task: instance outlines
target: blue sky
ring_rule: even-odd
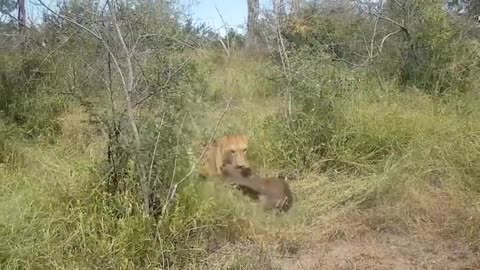
[[[246,23],[247,7],[246,0],[181,0],[182,4],[188,5],[188,13],[193,17],[195,22],[204,22],[213,28],[223,32],[223,24],[219,13],[221,14],[226,24],[233,28],[237,28]]]
[[[223,24],[219,14],[218,13],[220,12],[227,25],[243,32],[243,30],[238,28],[240,26],[245,25],[247,16],[247,0],[180,0],[181,3],[189,7],[189,12],[195,20],[197,22],[204,22],[213,28],[218,30],[222,33],[224,33]],[[261,8],[267,6],[272,0],[260,0]],[[216,7],[218,11],[217,13]]]
[[[218,13],[220,12],[227,25],[236,29],[242,32],[244,31],[239,27],[245,25],[247,16],[247,0],[177,0],[178,3],[187,9],[189,14],[193,17],[195,22],[199,23],[204,22],[211,27],[223,34],[224,32],[222,21]],[[39,2],[36,0],[29,0],[27,3],[27,13],[36,17],[41,15],[38,5],[34,4]],[[260,0],[261,8],[268,6],[271,2],[271,0]],[[57,1],[55,0],[43,0],[43,2],[50,6],[54,6]]]

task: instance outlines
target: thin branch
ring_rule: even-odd
[[[374,13],[374,15],[381,19],[382,19],[391,23],[397,26],[406,34],[408,39],[410,39],[410,34],[408,30],[405,26],[405,25],[394,20],[388,17],[381,15],[377,13]]]
[[[63,15],[59,14],[46,5],[42,0],[38,0],[39,4],[48,10],[50,12],[58,17],[59,17],[79,27],[88,32],[98,39],[101,40],[103,40],[101,35],[88,28],[81,24],[77,22],[73,19]]]
[[[176,174],[176,170],[178,157],[178,151],[175,151],[175,155],[174,166],[170,183],[170,186],[174,185],[173,184],[174,179]],[[180,136],[182,132],[185,121],[186,118],[188,113],[185,113],[185,114],[182,120],[179,130],[179,135],[178,133],[177,138],[176,146],[178,149],[178,147],[180,143]]]
[[[181,65],[170,74],[169,75],[166,82],[160,87],[155,91],[150,92],[148,95],[138,101],[137,101],[132,105],[133,107],[134,108],[146,101],[148,99],[156,94],[162,90],[163,90],[168,86],[170,82],[172,77],[175,75],[186,66],[186,64],[190,62],[192,57],[191,55],[189,58],[184,61]]]
[[[124,87],[125,88],[127,87],[125,79],[122,71],[117,59],[113,53],[110,47],[100,34],[90,29],[70,18],[66,16],[58,14],[58,13],[54,11],[49,7],[41,0],[38,0],[40,4],[50,12],[56,16],[61,18],[77,26],[86,31],[102,42],[104,46],[107,50],[108,52],[111,56],[118,71]],[[123,36],[122,39],[123,41]]]
[[[390,37],[401,32],[402,30],[403,29],[398,29],[398,30],[388,34],[383,38],[380,44],[377,55],[382,52],[385,41]]]
[[[373,32],[370,45],[370,50],[368,51],[370,59],[371,58],[373,57],[374,45],[376,35],[377,31],[378,24],[379,20],[379,17],[376,17],[375,20]]]
[[[211,135],[206,147],[205,146],[204,150],[201,155],[197,161],[186,176],[176,184],[178,185],[180,184],[187,179],[191,175],[198,165],[201,159],[202,159],[206,152],[208,145],[212,142],[218,128],[226,113],[229,109],[231,104],[232,98],[230,98],[230,99],[227,103],[226,107],[222,113]]]
[[[227,44],[226,44],[222,41],[220,36],[219,35],[219,40],[223,47],[226,52],[227,56],[230,56],[230,43],[228,33],[229,31],[226,23],[222,15],[216,6],[215,7],[215,8],[220,18],[225,29],[225,32]]]
[[[159,130],[157,134],[157,136],[153,152],[151,161],[150,166],[148,177],[149,182],[151,180],[152,170],[153,172],[153,167],[157,150],[158,145],[161,133],[160,130]],[[164,119],[166,112],[164,112],[158,129],[162,128],[164,121]]]
[[[219,36],[219,39],[218,39],[222,46],[227,56],[230,56],[230,54],[229,50],[227,46],[222,40]]]
[[[281,32],[280,25],[278,17],[278,10],[275,10],[274,18],[275,22],[275,28],[277,36],[277,41],[278,49],[282,63],[283,70],[285,78],[287,81],[287,97],[288,115],[291,116],[292,114],[292,101],[291,84],[291,80],[289,75],[290,69],[290,65],[288,56],[287,52]]]
[[[8,17],[13,20],[15,20],[15,22],[18,22],[19,21],[18,18],[17,18],[9,13],[4,11],[0,10],[0,13]]]
[[[229,99],[231,100],[228,100],[227,104],[218,121],[217,122],[215,127],[207,143],[204,148],[202,153],[190,170],[184,177],[171,188],[166,202],[163,207],[162,211],[162,215],[165,214],[166,210],[168,209],[169,203],[173,200],[177,190],[178,186],[180,185],[190,177],[193,173],[204,156],[210,144],[212,143],[216,133],[226,113],[229,109],[231,104],[232,98]]]
[[[122,32],[116,18],[115,10],[111,7],[112,11],[113,23],[119,40],[122,48],[126,56],[125,61],[126,61],[127,75],[125,79],[122,78],[124,85],[125,98],[126,104],[127,114],[130,124],[132,131],[135,150],[134,154],[139,172],[140,180],[143,192],[144,200],[144,206],[145,214],[149,214],[150,210],[150,188],[147,180],[146,173],[140,158],[141,144],[140,137],[135,121],[132,103],[130,94],[133,92],[134,75],[133,66],[131,59],[131,55],[123,37]],[[114,61],[117,66],[116,58],[112,57]],[[118,64],[119,71],[121,71],[120,67]]]
[[[164,38],[169,39],[187,47],[191,48],[192,49],[195,51],[200,49],[184,41],[182,41],[176,38],[169,36],[168,36],[161,34],[148,34],[144,36],[152,36],[154,35],[159,36]]]

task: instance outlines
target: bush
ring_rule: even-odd
[[[125,193],[121,196],[111,197],[97,188],[96,184],[88,181],[78,183],[74,195],[66,190],[67,184],[41,178],[31,182],[28,175],[7,174],[1,177],[2,183],[1,210],[9,214],[0,219],[0,263],[6,268],[40,267],[85,268],[98,267],[116,269],[153,267],[164,268],[170,267],[183,268],[198,261],[204,253],[203,249],[210,240],[215,228],[222,221],[215,213],[215,205],[210,202],[196,196],[195,187],[189,184],[179,196],[178,201],[159,222],[143,216],[143,207],[132,194]],[[112,207],[124,206],[125,215],[120,216],[112,214]],[[14,194],[8,190],[13,184],[16,188]],[[45,181],[55,185],[47,186]],[[80,169],[76,172],[83,173]]]
[[[5,68],[0,71],[0,113],[9,123],[18,125],[24,129],[24,134],[31,138],[36,138],[40,136],[46,136],[50,138],[59,134],[60,128],[56,118],[66,109],[71,101],[69,97],[62,95],[55,95],[47,90],[53,88],[59,83],[60,76],[50,69],[49,61],[41,67],[41,60],[45,56],[40,52],[37,53],[33,52],[28,55],[19,64],[15,58],[20,55],[15,54],[1,58],[0,63]]]

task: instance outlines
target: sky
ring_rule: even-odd
[[[247,11],[247,0],[181,0],[182,4],[187,5],[189,9],[188,13],[193,17],[194,21],[199,23],[204,22],[215,30],[224,31],[222,20],[219,14],[220,13],[227,25],[232,28],[237,29],[246,23]]]
[[[200,23],[204,22],[213,29],[223,35],[225,31],[223,23],[219,13],[221,14],[226,24],[240,32],[244,32],[247,15],[247,0],[178,0],[178,3],[184,8],[186,8],[187,14],[191,15],[195,22]],[[41,15],[37,0],[29,0],[27,3],[27,13],[36,17]],[[260,8],[267,7],[271,0],[260,0]],[[50,6],[55,4],[56,0],[41,0],[45,3]]]
[[[239,27],[245,26],[247,17],[247,0],[180,0],[181,4],[185,5],[189,7],[189,12],[196,22],[204,22],[215,30],[218,29],[222,35],[224,34],[223,23],[219,13],[220,13],[227,25],[241,32],[245,30]],[[267,6],[270,1],[268,0],[260,0],[261,8]]]

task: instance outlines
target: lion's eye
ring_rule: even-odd
[[[231,153],[235,153],[235,150],[230,150]]]
[[[244,154],[246,151],[247,153],[247,148],[243,149]]]

